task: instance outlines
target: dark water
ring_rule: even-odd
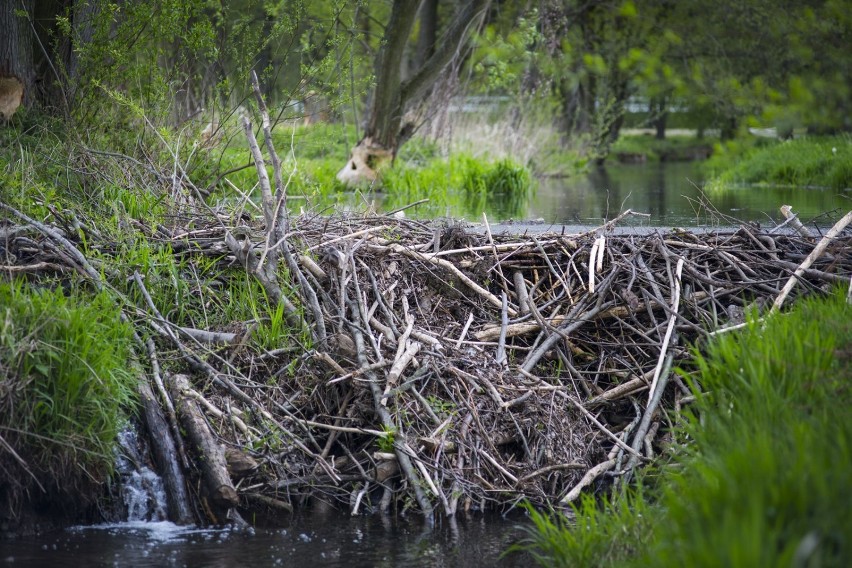
[[[528,218],[542,218],[548,223],[597,225],[605,216],[608,220],[626,208],[650,214],[650,218],[633,222],[658,227],[730,226],[735,220],[753,221],[770,227],[781,218],[779,211],[781,205],[791,205],[802,221],[807,222],[825,213],[839,209],[844,213],[852,207],[852,190],[843,191],[784,187],[742,187],[713,192],[701,190],[704,184],[699,162],[663,162],[637,165],[615,165],[591,172],[585,177],[562,179],[543,179],[528,206]],[[712,206],[710,210],[701,204],[702,197]]]
[[[0,543],[0,566],[56,567],[81,568],[115,566],[141,567],[180,566],[277,566],[320,567],[401,566],[406,567],[529,566],[533,563],[529,557],[518,555],[501,558],[503,551],[523,534],[518,527],[524,522],[523,517],[510,520],[497,516],[475,515],[453,521],[444,520],[430,529],[418,518],[347,517],[344,512],[297,516],[288,526],[274,530],[260,529],[249,531],[209,530],[180,527],[168,522],[136,522],[76,528],[45,536]]]

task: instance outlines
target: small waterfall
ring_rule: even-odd
[[[147,466],[146,453],[142,448],[136,430],[133,426],[129,426],[119,433],[118,439],[120,448],[117,457],[117,469],[120,475],[121,493],[127,512],[126,521],[142,521],[147,522],[168,520],[167,498],[162,479],[158,474]]]

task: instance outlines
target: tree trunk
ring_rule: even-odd
[[[665,139],[666,124],[668,115],[667,108],[667,102],[665,97],[651,98],[649,113],[655,129],[655,138],[659,140]]]
[[[35,99],[34,89],[35,75],[33,60],[33,38],[32,29],[28,20],[33,15],[33,0],[23,0],[19,2],[5,0],[0,3],[0,43],[0,121],[8,121],[20,105],[30,106]],[[20,16],[15,13],[22,8],[26,12],[27,17]]]
[[[410,124],[403,125],[403,115],[408,107],[421,100],[438,78],[445,67],[459,54],[470,33],[476,26],[471,24],[485,13],[491,0],[467,0],[456,15],[443,36],[443,41],[434,47],[434,52],[422,65],[415,69],[408,80],[402,81],[401,66],[405,48],[418,12],[419,0],[395,0],[376,61],[376,85],[370,104],[365,135],[352,151],[349,162],[337,173],[337,179],[348,185],[375,182],[382,167],[392,163],[399,148],[413,133],[414,127]]]
[[[720,135],[720,139],[723,141],[731,140],[735,138],[738,128],[738,120],[736,116],[728,116],[723,118]]]
[[[414,66],[417,69],[422,68],[425,63],[434,53],[437,34],[438,14],[438,0],[423,0],[420,10],[420,18],[419,29]]]

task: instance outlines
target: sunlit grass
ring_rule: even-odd
[[[816,187],[837,190],[852,188],[852,138],[848,135],[830,137],[808,137],[765,145],[740,152],[735,148],[721,150],[740,158],[735,160],[721,158],[715,165],[716,176],[708,185],[709,190],[722,190],[731,186],[747,184],[759,184],[804,187]]]
[[[483,212],[496,220],[521,217],[525,215],[530,195],[534,190],[534,182],[528,169],[507,159],[491,163],[465,154],[455,154],[447,159],[433,159],[423,167],[399,165],[385,173],[382,183],[387,195],[385,209],[400,207],[424,198],[428,199],[431,215],[449,209],[457,216],[465,216],[478,220]]]

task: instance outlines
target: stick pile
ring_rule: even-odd
[[[352,512],[418,509],[426,516],[512,505],[525,498],[538,503],[569,503],[588,487],[630,477],[635,468],[675,446],[671,429],[694,396],[671,366],[688,364],[688,347],[722,327],[742,324],[747,310],[779,309],[786,298],[849,283],[852,266],[851,212],[819,241],[803,230],[762,231],[748,226],[720,233],[671,232],[640,235],[613,235],[615,221],[586,234],[494,235],[451,223],[427,223],[378,215],[287,216],[285,180],[272,142],[267,111],[258,93],[265,143],[274,170],[271,181],[249,120],[243,124],[257,167],[263,218],[254,220],[238,211],[225,216],[208,208],[175,217],[172,225],[151,227],[131,218],[125,225],[128,242],[144,241],[180,258],[184,273],[171,276],[197,282],[199,292],[227,289],[226,277],[257,278],[272,303],[282,309],[288,328],[275,349],[259,349],[252,338],[259,322],[233,321],[217,330],[182,326],[157,308],[142,273],[117,274],[81,253],[77,228],[43,224],[0,202],[8,221],[0,223],[0,273],[80,277],[113,294],[135,327],[139,359],[147,361],[146,379],[140,389],[151,444],[170,493],[179,521],[239,519],[238,508],[256,513],[286,512],[311,497],[339,503]],[[115,252],[113,243],[97,241],[88,227],[87,250],[98,251],[101,262]],[[187,505],[186,487],[202,508]],[[199,274],[217,273],[216,281],[200,281]]]
[[[145,351],[160,404],[170,418],[191,399],[222,447],[242,508],[287,510],[308,496],[341,502],[353,512],[415,506],[428,515],[437,507],[448,516],[466,509],[512,504],[525,497],[540,503],[570,502],[587,486],[624,476],[671,445],[671,427],[692,395],[670,366],[688,360],[687,346],[723,325],[741,323],[745,308],[769,309],[794,271],[800,274],[794,295],[850,281],[852,258],[849,232],[838,232],[804,270],[796,270],[815,248],[816,240],[799,235],[762,232],[745,226],[734,232],[695,235],[683,232],[633,236],[608,235],[606,229],[580,235],[517,236],[482,234],[457,225],[426,223],[383,216],[295,217],[280,248],[288,248],[288,270],[263,275],[287,297],[294,336],[281,337],[281,348],[264,352],[246,349],[251,333],[177,327],[156,309],[139,274],[134,278],[146,304],[125,306],[140,334],[157,336]],[[193,264],[209,257],[225,267],[239,264],[255,274],[263,268],[258,259],[270,253],[263,229],[195,219],[193,230],[172,229],[164,244]],[[6,257],[17,260],[3,271],[23,272],[80,269],[95,278],[56,230],[32,221],[3,227]],[[178,353],[192,380],[160,374],[158,361]],[[187,463],[205,463],[191,447],[184,450],[176,423],[179,453],[190,453]]]

